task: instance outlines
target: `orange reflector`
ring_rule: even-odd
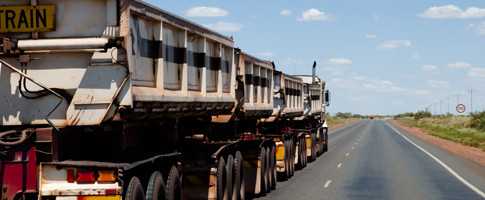
[[[281,161],[284,160],[285,155],[285,151],[284,144],[278,144],[276,150],[276,159],[277,161]]]
[[[112,195],[108,196],[77,196],[77,200],[121,200],[121,196],[119,195]]]
[[[98,173],[98,182],[116,182],[117,178],[116,171],[114,170],[99,170]]]

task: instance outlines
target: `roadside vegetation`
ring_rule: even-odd
[[[394,118],[405,125],[420,128],[432,135],[445,139],[457,142],[470,146],[479,148],[483,151],[485,151],[485,112],[472,113],[472,114],[465,116],[458,116],[450,114],[444,115],[433,115],[429,112],[422,111],[414,113],[405,113],[397,115]]]
[[[363,119],[368,117],[363,115],[357,114],[348,113],[338,112],[333,115],[328,114],[326,118],[327,123],[330,128],[332,128],[339,127],[358,120]]]

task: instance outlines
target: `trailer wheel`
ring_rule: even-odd
[[[161,200],[165,198],[165,184],[163,180],[163,178],[160,172],[158,171],[156,171],[151,174],[148,184],[146,194],[146,200]]]
[[[145,196],[143,188],[139,178],[135,176],[133,176],[130,180],[130,182],[129,182],[125,196],[125,200],[145,200]]]
[[[234,200],[238,200],[245,199],[245,189],[244,182],[243,163],[243,159],[242,155],[240,151],[237,151],[235,155],[234,164],[234,173],[233,171],[234,177],[233,195],[232,198]]]
[[[295,149],[296,147],[294,143],[294,140],[290,140],[290,152],[291,150],[290,156],[291,160],[290,158],[290,176],[293,176],[295,171],[295,160],[296,156],[295,155],[296,151]]]
[[[285,179],[291,178],[290,177],[290,166],[291,154],[290,149],[289,140],[285,140],[284,142],[285,152]]]
[[[271,182],[271,188],[272,190],[276,189],[277,179],[276,162],[276,151],[274,146],[273,145],[271,152],[271,160],[270,158],[271,164]]]
[[[232,197],[234,180],[233,175],[234,157],[231,155],[229,155],[227,159],[226,166],[226,181],[224,199],[227,200],[231,199]]]
[[[304,140],[300,138],[299,137],[299,141],[298,148],[297,146],[299,153],[298,151],[299,155],[298,162],[298,167],[299,169],[303,169],[304,167],[304,159],[306,156],[305,150],[304,147]]]
[[[316,146],[317,148],[316,138],[315,134],[311,134],[312,143],[311,152],[311,161],[315,161],[316,159],[316,150],[317,152]]]
[[[178,200],[182,199],[181,197],[182,191],[181,178],[179,174],[178,169],[174,166],[172,166],[172,167],[167,178],[167,181],[165,191],[165,199],[168,200]]]
[[[225,161],[223,157],[219,158],[217,172],[217,198],[218,200],[222,200],[224,196],[226,189],[225,184],[226,186],[226,176]]]
[[[268,194],[271,190],[272,178],[272,161],[271,157],[272,157],[271,151],[269,147],[266,147],[266,166],[266,191]]]
[[[303,165],[303,168],[306,167],[308,158],[307,155],[306,150],[307,152],[307,147],[306,140],[303,136],[302,141],[303,141],[302,144],[302,155],[303,161],[302,159],[303,163],[302,161]]]
[[[260,176],[260,194],[258,195],[262,195],[265,194],[267,190],[266,189],[266,170],[266,157],[265,148],[261,148],[260,153],[260,161],[261,165]]]
[[[324,134],[325,136],[324,153],[325,152],[329,151],[328,150],[328,141],[329,143],[328,134],[328,128],[324,128],[325,132]]]

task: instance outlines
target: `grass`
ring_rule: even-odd
[[[329,127],[333,127],[338,126],[340,125],[349,123],[358,119],[354,118],[343,118],[331,116],[330,118],[330,116],[326,118],[327,123]]]
[[[466,145],[479,148],[483,151],[485,151],[485,131],[473,128],[470,127],[470,118],[463,116],[455,116],[451,117],[433,117],[425,118],[417,120],[413,118],[408,117],[396,119],[406,125],[415,127],[423,129],[428,133],[434,136],[453,141]]]

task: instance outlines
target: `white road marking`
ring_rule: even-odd
[[[358,142],[353,143],[356,145],[358,145]]]
[[[472,184],[462,177],[450,167],[447,165],[442,161],[432,154],[423,148],[412,141],[391,125],[389,125],[386,121],[386,125],[390,127],[391,129],[402,137],[407,141],[412,144],[417,148],[433,159],[444,168],[452,175],[456,178],[473,191],[483,198],[485,198],[485,193]]]
[[[327,188],[332,182],[332,180],[327,180],[324,186],[324,188]]]
[[[352,151],[354,148],[354,146],[352,146]]]
[[[339,163],[337,166],[337,168],[340,168],[342,165],[342,163]]]
[[[345,156],[349,156],[349,153],[346,153]]]

